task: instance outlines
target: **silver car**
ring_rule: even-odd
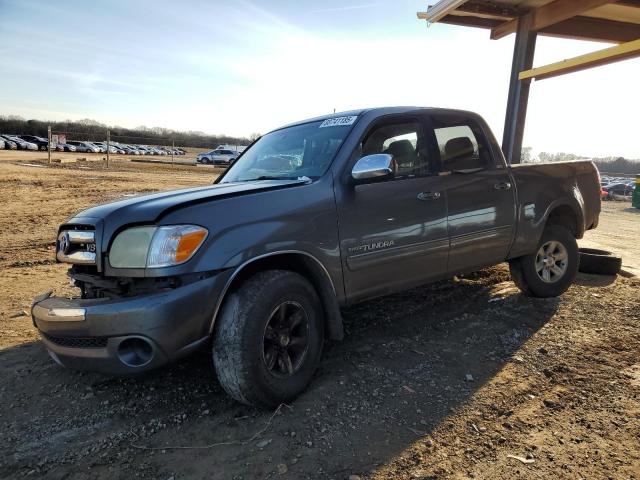
[[[67,144],[75,147],[77,152],[90,153],[100,153],[100,149],[96,146],[89,142],[81,141],[73,141],[67,140]]]
[[[217,149],[202,154],[198,154],[196,159],[198,163],[228,166],[232,164],[236,160],[240,153],[225,149]]]

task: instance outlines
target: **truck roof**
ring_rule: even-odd
[[[478,115],[472,112],[456,109],[433,107],[407,106],[390,106],[386,107],[378,107],[338,112],[311,118],[295,122],[285,125],[273,130],[276,131],[281,129],[312,122],[321,121],[332,118],[350,116],[360,116],[364,114],[373,112],[377,116],[392,114],[397,114],[408,113],[423,110],[438,111],[444,113],[456,113],[468,115]]]

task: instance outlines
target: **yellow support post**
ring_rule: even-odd
[[[640,56],[640,39],[612,47],[547,65],[526,70],[519,73],[519,80],[529,80],[531,79],[540,80],[599,66],[623,60]]]

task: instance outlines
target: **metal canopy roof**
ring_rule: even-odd
[[[615,43],[629,42],[640,38],[640,0],[623,0],[619,1],[601,0],[494,0],[487,1],[472,0],[442,0],[428,8],[427,12],[418,12],[418,18],[423,19],[430,23],[442,23],[491,29],[491,39],[498,39],[516,31],[517,19],[529,13],[533,16],[532,29],[540,35]]]
[[[501,38],[516,32],[502,146],[505,155],[512,164],[520,162],[530,84],[532,79],[539,80],[640,56],[640,0],[473,0],[441,0],[428,8],[427,12],[418,12],[418,18],[426,20],[430,24],[438,22],[471,27],[490,29],[492,40]],[[616,43],[617,45],[584,55],[532,69],[537,35]]]

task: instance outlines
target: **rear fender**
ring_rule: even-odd
[[[541,214],[537,210],[537,206],[532,203],[522,205],[518,217],[518,226],[514,242],[508,258],[515,258],[532,253],[536,248],[547,224],[550,222],[568,226],[573,232],[575,237],[579,239],[584,235],[585,226],[582,197],[577,187],[573,187],[573,196],[565,196],[552,201]],[[572,222],[567,225],[567,221]]]

